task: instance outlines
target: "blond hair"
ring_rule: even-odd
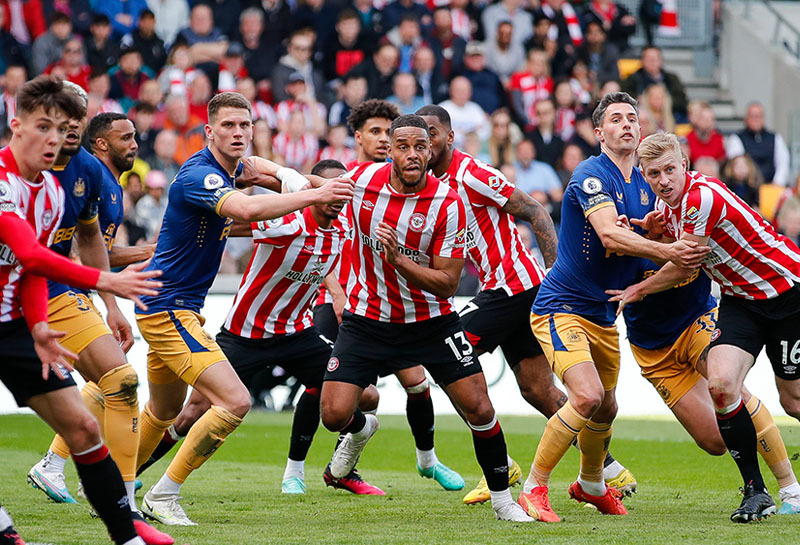
[[[645,163],[650,163],[657,160],[666,154],[671,152],[680,160],[683,156],[680,144],[677,137],[671,133],[656,133],[645,138],[640,144],[637,150],[641,166],[645,166]]]

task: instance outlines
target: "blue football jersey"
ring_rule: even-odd
[[[622,289],[633,283],[636,276],[638,258],[609,252],[602,244],[588,219],[589,214],[603,207],[615,206],[617,214],[624,214],[631,218],[643,218],[654,206],[655,196],[638,169],[634,168],[631,179],[627,180],[608,156],[603,154],[585,160],[576,167],[563,197],[561,225],[556,262],[541,285],[532,310],[537,314],[566,313],[579,315],[601,326],[610,326],[614,323],[616,303],[608,303],[607,289]],[[635,228],[641,235],[641,229]]]
[[[164,283],[157,296],[140,298],[150,308],[146,312],[137,308],[137,313],[151,313],[183,309],[198,312],[203,305],[205,297],[218,271],[225,245],[233,220],[219,215],[220,206],[234,191],[235,176],[230,176],[214,157],[207,147],[195,154],[183,164],[170,187],[168,204],[162,224],[154,256],[147,270],[160,270],[164,273],[158,280]],[[240,174],[242,167],[240,163],[236,175]]]
[[[64,256],[69,256],[76,227],[78,222],[89,223],[98,220],[98,213],[103,183],[103,164],[82,147],[77,154],[71,157],[68,163],[63,167],[54,167],[50,171],[59,181],[65,192],[65,208],[63,217],[58,230],[54,234],[51,249]],[[56,282],[48,281],[49,297],[51,298],[73,289],[68,286]]]
[[[623,309],[629,342],[641,348],[653,350],[672,345],[689,326],[699,317],[714,308],[717,304],[716,299],[711,294],[711,279],[699,268],[694,271],[691,277],[672,289],[649,295],[641,301],[627,306]],[[641,258],[636,283],[654,274],[659,270],[659,266],[647,259]]]

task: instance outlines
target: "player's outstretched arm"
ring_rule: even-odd
[[[618,215],[615,207],[607,206],[596,210],[587,217],[605,248],[611,252],[627,255],[646,258],[662,263],[669,261],[682,268],[696,269],[710,250],[710,247],[687,240],[678,241],[672,244],[664,244],[650,240],[626,228],[617,225]]]
[[[125,267],[131,264],[147,260],[153,256],[156,246],[155,244],[147,244],[135,246],[120,246],[115,244],[112,248],[109,254],[109,263],[112,268]]]
[[[97,283],[96,289],[113,293],[118,296],[132,300],[141,310],[147,310],[147,306],[140,301],[139,296],[145,295],[154,296],[158,294],[157,288],[161,287],[162,283],[151,279],[162,275],[161,270],[144,270],[149,264],[151,260],[130,265],[118,273],[112,273],[105,271],[101,271]]]
[[[543,256],[546,268],[551,268],[556,259],[558,239],[552,219],[543,206],[529,195],[516,188],[502,209],[508,213],[531,224],[540,250]]]
[[[443,299],[451,298],[456,292],[465,260],[457,258],[446,258],[438,256],[433,257],[430,268],[421,266],[400,252],[397,233],[393,228],[384,222],[380,222],[375,230],[376,236],[383,246],[387,262],[394,266],[401,275],[414,285]]]
[[[220,215],[247,222],[254,222],[277,218],[310,205],[349,201],[353,194],[353,180],[338,178],[328,181],[322,187],[293,193],[274,195],[246,195],[240,192],[236,192],[224,201],[219,210]]]

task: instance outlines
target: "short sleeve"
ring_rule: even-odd
[[[507,180],[501,172],[477,160],[467,168],[462,179],[471,204],[501,208],[508,202],[515,189],[513,184]]]
[[[455,197],[440,211],[435,231],[432,238],[432,254],[440,257],[456,259],[464,259],[465,251],[469,237],[466,222],[466,214],[464,206],[460,199],[454,193]]]
[[[721,199],[717,199],[711,189],[701,184],[689,190],[681,211],[681,223],[684,232],[700,237],[710,236],[713,230],[721,220],[724,215],[725,204]]]
[[[573,191],[577,200],[580,205],[585,217],[588,217],[592,212],[608,206],[614,206],[614,200],[609,189],[604,181],[600,178],[585,171],[576,171],[573,175],[568,189]]]
[[[221,174],[210,168],[198,168],[184,174],[183,179],[185,201],[193,206],[218,213],[222,203],[234,193],[234,188]]]

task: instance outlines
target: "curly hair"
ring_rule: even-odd
[[[370,99],[353,108],[348,116],[347,121],[348,125],[352,131],[360,131],[368,119],[373,118],[381,118],[393,121],[400,116],[398,109],[395,105],[381,99]]]

